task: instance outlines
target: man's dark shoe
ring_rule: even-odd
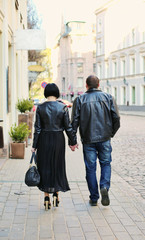
[[[101,195],[102,197],[101,202],[103,206],[108,206],[110,203],[110,201],[107,188],[101,188],[100,193],[101,191]]]
[[[91,206],[97,206],[97,201],[92,201],[90,198],[89,202]]]

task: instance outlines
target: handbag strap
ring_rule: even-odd
[[[36,156],[35,152],[33,152],[31,157],[30,164],[31,166],[33,162],[33,158],[36,166],[37,163],[36,158]]]

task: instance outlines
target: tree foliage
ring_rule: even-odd
[[[47,48],[43,51],[41,51],[40,56],[41,54],[41,59],[39,60],[39,64],[44,67],[45,67],[45,71],[40,73],[37,78],[36,82],[33,82],[31,86],[30,93],[30,98],[34,98],[43,99],[44,97],[44,89],[41,85],[43,81],[44,82],[48,83],[52,82],[52,74],[51,57],[51,50]]]
[[[40,17],[39,17],[37,12],[36,7],[33,2],[33,0],[27,0],[27,28],[30,29],[40,29],[41,25],[41,21],[42,22]],[[41,58],[40,53],[40,51],[33,50],[29,50],[28,53],[28,61],[33,62],[35,61],[36,62]]]

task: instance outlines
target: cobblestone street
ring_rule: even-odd
[[[143,198],[145,198],[145,117],[133,116],[125,116],[121,115],[121,127],[115,137],[112,141],[113,151],[113,163],[112,161],[113,170],[119,175],[127,182],[131,185],[140,193]]]
[[[28,188],[24,183],[24,176],[28,167],[31,153],[30,146],[26,150],[26,155],[24,160],[8,159],[0,170],[0,240],[47,240],[132,240],[141,240],[145,239],[145,206],[144,199],[145,195],[144,184],[144,176],[145,168],[144,163],[145,157],[145,117],[129,116],[125,116],[121,115],[121,127],[119,131],[112,142],[113,148],[112,177],[112,181],[111,188],[109,192],[111,204],[107,207],[102,206],[99,198],[98,206],[92,207],[88,204],[89,194],[85,178],[85,171],[84,167],[81,142],[78,149],[74,154],[69,148],[66,148],[66,154],[67,174],[71,191],[64,193],[60,193],[60,204],[59,208],[51,208],[47,213],[44,209],[43,202],[43,193],[36,188]],[[99,176],[99,163],[98,165],[98,178]]]

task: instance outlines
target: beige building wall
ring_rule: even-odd
[[[0,119],[3,119],[4,141],[5,145],[8,145],[9,139],[8,131],[9,131],[12,124],[16,122],[17,124],[17,117],[18,113],[15,106],[18,99],[24,97],[28,97],[28,88],[27,65],[27,51],[23,51],[21,50],[17,51],[15,45],[15,34],[16,30],[21,29],[27,29],[27,0],[0,0],[0,87]]]

